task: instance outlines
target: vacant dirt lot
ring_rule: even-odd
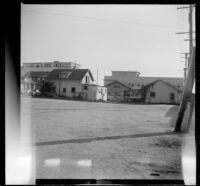
[[[21,121],[25,133],[28,123],[30,123],[34,142],[36,146],[35,150],[36,158],[36,178],[66,178],[107,179],[182,179],[181,156],[182,136],[172,132],[178,110],[178,106],[168,105],[139,105],[119,104],[72,101],[47,99],[25,98],[21,98]]]

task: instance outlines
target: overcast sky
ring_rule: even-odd
[[[51,62],[55,60],[66,62],[70,61],[79,63],[84,68],[90,68],[96,81],[97,76],[97,70],[98,68],[99,83],[102,84],[102,80],[105,75],[111,75],[111,71],[117,70],[126,71],[139,71],[142,76],[183,77],[183,72],[184,64],[180,52],[188,52],[188,42],[184,41],[189,35],[179,35],[174,33],[188,31],[188,9],[177,10],[178,5],[22,5],[21,8],[21,62]]]

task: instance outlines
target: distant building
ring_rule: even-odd
[[[107,99],[107,91],[106,87],[95,85],[93,83],[94,79],[89,69],[56,69],[49,73],[47,77],[48,81],[53,82],[55,87],[56,87],[56,93],[58,96],[62,96],[76,98],[81,98],[87,100],[95,101],[99,100],[106,101]]]
[[[107,101],[107,88],[103,86],[91,84],[85,84],[81,85],[83,86],[82,92],[83,90],[84,99],[92,101]]]
[[[138,71],[112,71],[112,76],[105,76],[104,79],[104,85],[106,85],[112,82],[117,81],[121,82],[128,85],[128,86],[132,87],[134,83],[136,83],[137,80],[140,74]],[[136,88],[137,88],[137,86],[133,87]]]
[[[147,101],[147,100],[143,98],[143,87],[147,86],[152,83],[154,84],[154,82],[158,80],[162,81],[163,82],[158,84],[165,84],[165,89],[167,84],[170,85],[180,91],[182,91],[183,87],[183,78],[169,77],[142,77],[138,71],[112,71],[112,76],[105,76],[104,79],[104,86],[106,86],[108,90],[108,99],[116,99],[122,101],[132,102],[137,101]],[[166,103],[171,103],[170,101],[166,101]],[[178,98],[176,102],[177,103],[179,103]],[[168,100],[168,96],[167,98],[164,100]],[[169,89],[170,89],[168,85],[167,87]],[[155,102],[157,101],[155,98]],[[157,94],[159,95],[158,91]],[[153,102],[153,98],[152,101],[150,102]],[[162,90],[159,91],[162,92]]]
[[[34,90],[38,90],[40,88],[39,86],[39,82],[42,81],[46,80],[47,76],[50,73],[48,72],[41,71],[37,72],[32,71],[28,72],[24,75],[21,78],[21,93],[26,94]]]
[[[81,97],[83,96],[82,87],[83,84],[93,84],[91,83],[95,80],[94,79],[89,69],[54,69],[48,74],[47,79],[52,82],[53,82],[56,88],[56,91],[57,95],[61,96],[76,97]]]
[[[118,81],[113,81],[113,82],[106,84],[105,87],[107,87],[108,100],[110,100],[123,101],[124,99],[124,97],[126,97],[128,93],[131,89],[131,87],[126,84],[123,83]]]
[[[176,104],[180,104],[182,96],[182,91],[179,89],[170,84],[165,82],[161,80],[157,80],[149,84],[142,88],[145,90],[144,93],[145,102],[148,103],[167,103]]]
[[[63,62],[55,61],[53,62],[44,62],[28,63],[23,63],[21,69],[21,73],[22,77],[26,73],[30,71],[47,71],[49,72],[53,70],[54,69],[80,69],[81,65],[73,62]]]

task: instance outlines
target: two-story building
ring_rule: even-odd
[[[54,69],[49,73],[47,77],[48,81],[53,82],[55,87],[56,87],[56,91],[57,95],[61,96],[74,97],[83,97],[83,93],[82,88],[83,90],[83,84],[87,85],[93,83],[94,79],[89,69]]]
[[[26,74],[27,72],[32,71],[38,72],[41,71],[46,71],[50,72],[55,69],[80,69],[81,67],[81,65],[74,62],[66,62],[55,61],[51,62],[36,62],[32,63],[26,62],[28,63],[23,63],[21,67],[21,74],[22,76]]]

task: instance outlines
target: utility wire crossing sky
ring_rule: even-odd
[[[97,68],[98,70],[98,83],[103,85],[103,79],[105,75],[111,75],[111,71],[119,70],[120,71],[139,71],[142,76],[179,77],[183,77],[183,73],[184,63],[181,63],[181,52],[189,52],[189,43],[183,40],[188,38],[188,34],[180,35],[175,34],[179,32],[189,31],[188,22],[188,10],[177,10],[178,5],[26,5],[22,4],[21,9],[21,63],[26,62],[52,62],[53,60],[66,62],[71,61],[82,65],[82,68],[89,68],[92,72],[95,80],[97,83]]]

